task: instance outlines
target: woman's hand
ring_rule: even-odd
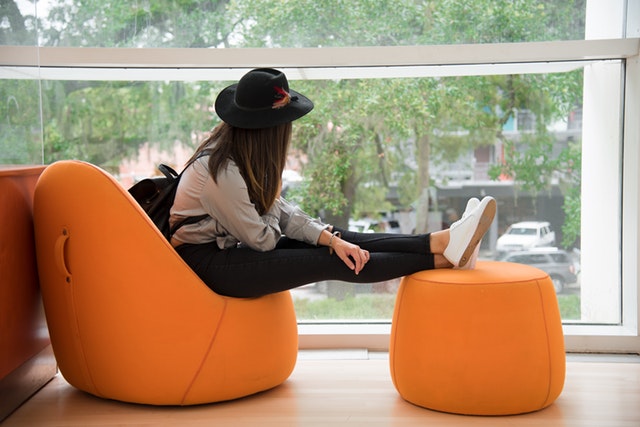
[[[369,251],[361,249],[360,247],[335,236],[331,246],[337,255],[350,269],[354,271],[356,275],[364,268],[365,264],[369,261],[370,257]]]

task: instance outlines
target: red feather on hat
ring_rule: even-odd
[[[274,86],[274,90],[281,96],[281,98],[273,102],[272,107],[274,109],[278,109],[283,107],[290,103],[291,98],[288,92],[287,92],[283,89],[280,87]]]

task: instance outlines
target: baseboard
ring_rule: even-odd
[[[57,374],[57,366],[51,345],[49,343],[44,349],[0,380],[0,423],[52,379]]]

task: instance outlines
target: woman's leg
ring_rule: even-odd
[[[350,242],[358,245],[371,253],[378,252],[389,252],[410,253],[423,255],[426,254],[433,254],[434,268],[451,268],[453,265],[442,255],[449,242],[449,230],[442,230],[426,234],[412,235],[384,233],[360,233],[343,230],[334,226],[335,231],[340,231],[344,239]]]
[[[358,245],[363,249],[373,252],[396,252],[422,254],[433,253],[431,249],[431,234],[422,234],[412,235],[385,233],[362,233],[345,230],[338,227],[334,227],[334,231],[339,231],[343,239],[347,241]]]
[[[206,284],[218,294],[236,297],[256,297],[290,289],[307,284],[327,280],[337,280],[358,283],[373,283],[403,276],[420,271],[434,268],[434,255],[429,253],[372,252],[370,260],[360,274],[356,275],[336,255],[330,255],[326,247],[317,247],[283,238],[276,249],[266,252],[260,252],[244,247],[219,250],[215,243],[198,245],[183,245],[177,248],[178,252]]]

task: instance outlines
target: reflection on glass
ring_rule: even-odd
[[[0,164],[42,164],[42,132],[40,112],[40,90],[38,81],[2,73],[0,83]],[[31,46],[37,46],[37,34],[35,1],[27,1],[17,2],[9,1],[3,3],[0,9],[0,45]],[[32,60],[36,59],[35,51]]]
[[[32,80],[0,80],[0,117],[3,117],[0,121],[0,164],[42,164],[42,141],[39,99],[39,82]]]

